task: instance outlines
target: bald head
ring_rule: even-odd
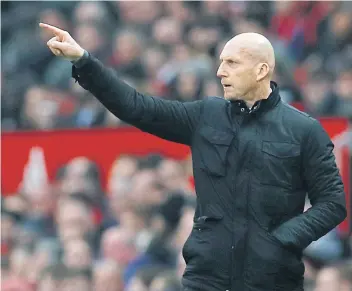
[[[224,47],[228,46],[229,54],[232,49],[238,48],[244,57],[248,57],[250,59],[254,62],[259,63],[267,63],[269,70],[270,78],[274,70],[275,64],[275,57],[274,50],[269,40],[264,36],[260,34],[256,33],[243,33],[238,35],[237,35],[230,40],[228,42]]]
[[[251,98],[264,97],[262,96],[253,96],[259,90],[263,96],[263,91],[261,87],[268,87],[270,92],[270,82],[275,66],[275,57],[274,50],[269,40],[263,35],[256,33],[243,33],[238,35],[237,35],[227,42],[220,56],[221,64],[218,71],[218,77],[220,77],[224,86],[225,98],[231,99],[246,98],[247,94]]]

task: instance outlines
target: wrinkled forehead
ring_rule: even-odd
[[[227,42],[224,47],[220,55],[220,60],[227,59],[235,59],[248,60],[252,60],[256,57],[254,51],[251,47],[247,45],[247,46],[240,42],[234,40],[230,40],[232,41]]]

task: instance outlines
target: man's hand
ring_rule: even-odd
[[[47,44],[50,50],[56,55],[64,58],[70,61],[75,61],[81,58],[84,53],[84,49],[79,45],[77,43],[71,36],[68,32],[47,24],[41,23],[40,22],[39,26],[51,32],[55,36],[49,40]]]

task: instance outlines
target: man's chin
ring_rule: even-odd
[[[224,95],[224,99],[231,101],[232,100],[238,100],[240,99],[236,96],[233,95],[235,94],[229,94],[225,92]]]

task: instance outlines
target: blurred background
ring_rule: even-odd
[[[249,31],[262,33],[270,39],[276,52],[277,69],[274,79],[279,83],[282,99],[320,119],[336,145],[335,152],[346,188],[349,216],[345,223],[308,247],[305,252],[306,291],[346,291],[352,289],[351,189],[351,154],[352,141],[350,127],[352,114],[352,2],[292,2],[246,1],[208,2],[204,1],[150,2],[87,2],[53,1],[41,2],[1,1],[1,126],[2,134],[1,259],[2,291],[65,291],[69,290],[106,291],[179,291],[181,278],[185,265],[180,251],[191,231],[196,200],[193,185],[191,159],[187,148],[163,141],[135,130],[113,116],[89,93],[80,88],[71,77],[71,64],[53,56],[45,44],[52,37],[39,29],[38,22],[45,22],[69,31],[80,45],[116,71],[121,78],[142,92],[174,100],[187,101],[215,95],[222,96],[222,90],[216,76],[219,54],[225,42],[236,34]]]

